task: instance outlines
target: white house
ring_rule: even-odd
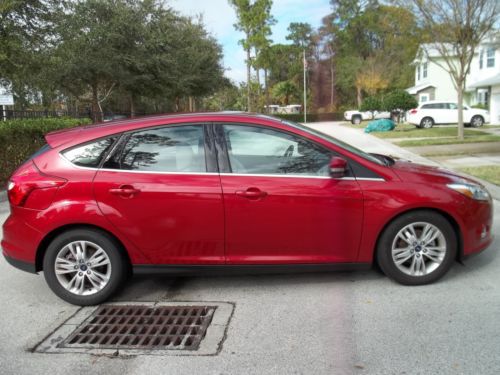
[[[492,36],[484,40],[476,51],[468,74],[466,78],[466,92],[464,96],[464,103],[470,105],[482,105],[490,109],[491,123],[500,125],[500,32]],[[415,67],[415,86],[407,89],[410,94],[414,95],[420,103],[430,100],[457,100],[457,94],[450,75],[446,70],[446,63],[437,49],[431,44],[423,44],[419,48],[416,58],[413,63]]]

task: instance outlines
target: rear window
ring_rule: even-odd
[[[64,151],[62,153],[64,157],[74,164],[78,166],[94,168],[98,167],[106,154],[114,143],[116,139],[115,137],[110,138],[102,139],[74,147]]]

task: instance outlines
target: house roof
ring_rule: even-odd
[[[409,94],[414,95],[421,91],[430,87],[435,87],[434,85],[428,84],[421,84],[409,88],[405,90],[409,93]]]
[[[500,73],[497,74],[497,75],[487,78],[478,81],[467,85],[467,88],[476,88],[488,86],[500,85]]]

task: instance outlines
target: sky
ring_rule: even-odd
[[[184,15],[195,16],[202,14],[204,23],[209,32],[218,39],[223,48],[224,58],[225,75],[236,83],[246,81],[245,53],[238,41],[243,38],[243,34],[235,30],[233,26],[237,21],[235,10],[229,4],[227,0],[167,0],[166,4]],[[309,23],[315,28],[321,25],[321,19],[331,12],[330,9],[329,0],[273,0],[272,14],[278,23],[273,26],[271,39],[275,43],[291,43],[286,38],[288,25],[292,22],[304,22]]]

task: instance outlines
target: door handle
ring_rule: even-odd
[[[261,190],[257,188],[252,187],[245,190],[239,190],[235,192],[236,195],[244,198],[257,200],[263,198],[267,196],[267,192],[261,191]]]
[[[113,188],[109,189],[110,194],[118,195],[124,198],[131,198],[135,195],[139,193],[140,193],[141,190],[137,189],[130,185],[121,185],[121,186],[117,188]]]

